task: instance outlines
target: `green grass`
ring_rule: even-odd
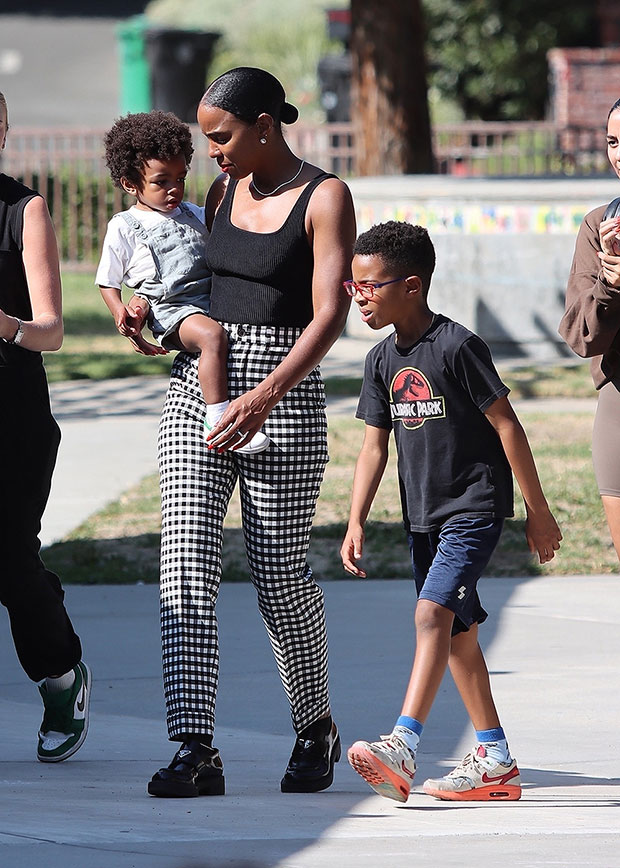
[[[522,413],[522,418],[534,451],[545,493],[565,535],[561,551],[551,563],[541,567],[527,551],[524,535],[524,513],[519,493],[516,498],[516,518],[507,521],[502,539],[486,574],[497,576],[608,573],[617,572],[618,564],[609,536],[591,467],[589,448],[591,419],[588,415]],[[97,583],[156,582],[158,578],[160,511],[156,476],[149,477],[127,492],[121,499],[91,517],[64,540],[45,550],[45,562],[68,583]],[[317,509],[309,559],[319,580],[351,578],[342,569],[339,552],[347,521],[353,471],[362,436],[363,424],[353,419],[337,418],[330,422],[330,459]],[[372,578],[410,578],[409,556],[401,520],[394,452],[394,448],[368,522],[363,566]],[[235,492],[226,521],[223,565],[224,581],[247,581],[238,496]]]
[[[617,560],[612,548],[592,472],[590,454],[591,419],[589,415],[561,414],[535,414],[527,412],[521,414],[536,456],[545,491],[566,536],[560,554],[550,565],[540,568],[526,550],[523,531],[524,514],[517,494],[517,517],[507,523],[503,537],[488,571],[491,575],[581,574],[617,571]],[[67,583],[157,582],[160,512],[156,477],[149,477],[75,530],[64,540],[46,550],[46,561]],[[149,358],[138,355],[118,333],[90,273],[66,272],[63,276],[66,338],[61,352],[46,354],[46,367],[51,381],[74,379],[168,374],[172,356]],[[323,579],[345,578],[338,553],[347,521],[352,473],[362,437],[363,424],[352,418],[334,418],[330,423],[330,460],[321,494],[313,532],[310,557],[317,576]],[[370,577],[409,577],[409,557],[400,516],[394,454],[392,456],[367,526],[365,566]],[[593,397],[588,363],[547,367],[532,366],[499,370],[515,398],[550,397]],[[229,581],[246,580],[247,574],[239,513],[238,494],[234,496],[226,523],[224,578]],[[326,387],[330,396],[358,395],[362,378],[335,377],[327,380]]]
[[[174,355],[149,357],[141,356],[134,351],[128,341],[120,336],[94,282],[94,272],[63,272],[63,307],[65,326],[65,338],[61,352],[45,354],[45,362],[50,382],[80,379],[103,379],[142,375],[168,375]],[[500,372],[512,391],[511,398],[552,397],[592,397],[594,393],[587,362],[570,365],[512,367],[504,371],[499,363]],[[361,377],[331,377],[326,382],[327,393],[331,396],[358,395],[361,385]]]

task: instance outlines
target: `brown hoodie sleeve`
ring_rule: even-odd
[[[597,254],[601,251],[599,228],[606,206],[600,206],[587,214],[582,223],[578,235],[566,292],[565,311],[559,327],[559,333],[576,354],[585,358],[591,358],[611,353],[611,358],[615,357],[620,346],[620,289],[609,286],[601,277],[600,263]],[[592,365],[593,378],[598,388],[611,372],[601,370],[601,361],[604,369],[609,367],[600,359]]]

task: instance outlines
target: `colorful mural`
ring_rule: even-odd
[[[584,216],[596,203],[588,206],[565,203],[498,205],[478,203],[461,204],[387,203],[361,203],[357,210],[359,230],[364,231],[374,224],[388,220],[406,221],[427,227],[432,234],[564,234],[575,235]]]

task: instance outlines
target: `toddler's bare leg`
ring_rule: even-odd
[[[178,331],[179,341],[187,351],[201,353],[198,362],[198,377],[206,406],[205,431],[207,443],[209,445],[209,435],[222,419],[228,406],[227,358],[228,354],[228,336],[219,324],[205,315],[195,314],[183,320]],[[260,430],[245,444],[237,447],[238,451],[245,454],[261,452],[269,446],[270,438]]]
[[[179,326],[178,334],[181,344],[187,351],[200,354],[198,362],[198,377],[206,404],[215,404],[228,400],[227,367],[228,341],[225,331],[218,323],[205,315],[194,314],[185,318]]]

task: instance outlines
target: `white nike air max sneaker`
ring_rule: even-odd
[[[439,799],[457,801],[461,800],[482,801],[518,800],[521,796],[520,772],[514,759],[508,764],[498,763],[492,758],[487,756],[483,745],[478,745],[447,775],[438,779],[429,779],[424,782],[423,787],[424,792]]]
[[[401,802],[407,802],[416,769],[415,758],[408,746],[399,736],[393,733],[388,736],[382,736],[380,741],[371,743],[357,740],[348,750],[348,760],[355,771],[381,796]]]

